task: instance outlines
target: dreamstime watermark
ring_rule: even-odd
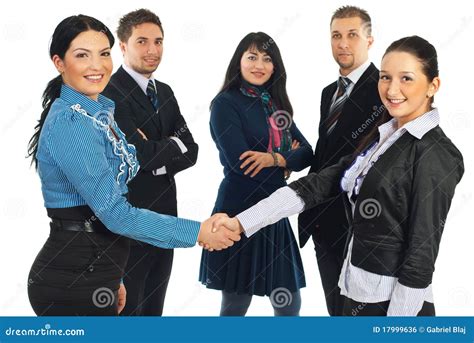
[[[114,120],[114,117],[112,111],[108,110],[100,110],[93,114],[92,116],[95,120],[93,122],[93,126],[97,129],[104,131],[108,130],[108,129],[112,124]]]
[[[5,335],[8,336],[85,336],[85,329],[52,329],[50,324],[44,324],[44,328],[34,329],[17,329],[10,327],[5,330]]]
[[[469,305],[471,304],[470,293],[470,292],[467,288],[463,287],[456,287],[456,288],[450,290],[450,304],[454,306]]]
[[[367,37],[371,36],[372,32],[372,23],[370,22],[365,22],[361,24],[361,31],[364,36]]]
[[[114,292],[110,289],[106,287],[102,287],[95,290],[92,296],[92,300],[94,305],[99,308],[104,308],[113,305],[115,301],[115,297]]]
[[[461,18],[461,21],[455,31],[450,34],[440,45],[441,49],[444,49],[455,41],[455,40],[462,32],[466,31],[469,26],[470,26],[472,19],[472,17],[465,17]]]
[[[286,111],[282,110],[276,110],[271,116],[272,120],[270,122],[273,129],[282,131],[290,128],[292,124],[292,117],[290,113]]]
[[[177,138],[180,138],[181,135],[188,131],[189,131],[187,124],[186,122],[184,125],[174,132],[173,136]]]
[[[352,308],[351,315],[354,316],[358,316],[359,313],[366,307],[367,303],[363,302],[359,304],[354,308]]]
[[[373,111],[370,117],[366,119],[367,120],[363,123],[361,125],[358,129],[352,132],[352,139],[357,139],[359,135],[363,134],[368,127],[371,127],[371,124],[375,122],[378,118],[385,110],[385,105],[380,105],[382,106],[373,106]]]
[[[271,303],[274,308],[283,308],[283,307],[291,305],[292,301],[292,295],[290,291],[286,288],[282,287],[280,287],[273,290],[270,295],[270,299]]]
[[[377,200],[372,198],[369,198],[362,201],[359,206],[359,212],[362,217],[366,219],[372,219],[376,217],[381,216],[380,215],[382,211],[381,205]]]

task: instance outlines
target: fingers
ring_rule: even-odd
[[[225,213],[216,213],[210,218],[217,218],[215,219],[222,218],[229,218],[229,216]]]
[[[121,313],[124,308],[126,304],[126,289],[124,285],[125,284],[120,284],[120,286],[118,292],[118,296],[117,309],[119,314]]]
[[[234,218],[224,218],[222,219],[218,219],[215,223],[216,227],[219,229],[223,228],[224,229],[228,229],[234,231],[239,231],[239,223],[234,220]]]
[[[251,177],[253,177],[257,175],[264,167],[262,163],[261,162],[251,175]]]
[[[232,231],[228,230],[227,236],[231,241],[232,239],[232,244],[234,244],[234,242],[239,241],[240,241],[241,237],[240,234],[237,233]]]
[[[137,130],[144,140],[148,140],[146,135],[138,128],[137,129]]]
[[[198,244],[206,250],[211,251],[225,249],[234,245],[234,242],[241,240],[240,234],[242,230],[239,222],[237,218],[229,218],[227,214],[223,213],[216,213],[202,224],[202,228],[198,237]]]
[[[228,219],[224,218],[218,218],[213,224],[214,226],[212,232],[214,233],[222,227],[228,228],[229,224],[227,222]]]
[[[250,156],[255,152],[253,151],[249,151],[251,150],[247,151],[241,154],[239,158],[239,160],[242,160]]]
[[[253,162],[257,159],[257,156],[255,154],[251,154],[253,155],[248,156],[245,161],[241,164],[240,169],[244,169],[247,165]]]
[[[246,162],[251,159],[253,159],[253,160],[252,164],[248,167],[244,173],[244,175],[246,175],[252,172],[255,168],[259,168],[259,171],[263,168],[265,167],[265,161],[263,157],[262,155],[253,157],[247,159]],[[254,173],[250,176],[252,177],[259,173],[258,172]]]
[[[214,232],[212,239],[208,242],[199,245],[204,246],[204,249],[211,251],[215,250],[217,251],[225,249],[233,246],[235,241],[239,241],[241,238],[239,233],[230,230],[224,227],[215,233]]]

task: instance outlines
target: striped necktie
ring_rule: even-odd
[[[149,80],[146,91],[147,95],[155,110],[155,113],[158,109],[159,105],[157,94],[153,80]]]
[[[327,135],[331,133],[335,127],[342,112],[342,109],[349,95],[347,93],[347,88],[351,83],[351,79],[344,77],[339,77],[336,98],[334,102],[330,108],[328,117],[326,121]]]

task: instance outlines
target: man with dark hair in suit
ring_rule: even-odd
[[[379,70],[368,59],[368,52],[373,42],[371,31],[371,19],[366,11],[354,6],[345,6],[336,10],[330,21],[332,54],[339,67],[339,79],[322,90],[319,136],[310,172],[317,172],[326,167],[334,164],[343,156],[354,153],[362,137],[368,134],[384,110],[377,89]],[[342,197],[339,197],[313,209],[304,212],[298,217],[300,246],[303,247],[311,235],[315,244],[316,255],[322,283],[325,294],[328,311],[331,316],[342,315],[342,303],[338,282],[344,258],[343,254],[347,239],[348,227]]]
[[[134,206],[148,209],[164,214],[177,216],[176,186],[174,178],[175,174],[194,165],[197,159],[198,148],[181,113],[173,92],[168,85],[154,79],[153,74],[161,61],[163,49],[163,29],[160,19],[150,10],[140,9],[124,15],[120,20],[117,32],[124,59],[124,63],[111,78],[110,82],[103,94],[116,102],[115,118],[121,129],[126,135],[128,142],[136,146],[141,169],[135,179],[129,183],[129,201]],[[162,315],[164,300],[172,267],[173,249],[162,249],[133,240],[127,267],[125,271],[124,283],[127,290],[127,297],[123,315]]]

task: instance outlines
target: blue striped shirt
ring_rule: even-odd
[[[138,240],[163,248],[190,247],[195,245],[200,228],[200,222],[163,215],[144,209],[135,208],[127,202],[125,195],[128,191],[127,184],[137,173],[139,168],[135,147],[127,142],[124,134],[119,128],[113,118],[114,102],[101,95],[94,101],[66,85],[62,85],[60,97],[54,101],[43,126],[39,139],[37,156],[38,162],[38,171],[41,181],[45,207],[50,208],[63,208],[88,205],[107,228],[114,233]],[[114,132],[118,135],[118,140],[114,137]]]

